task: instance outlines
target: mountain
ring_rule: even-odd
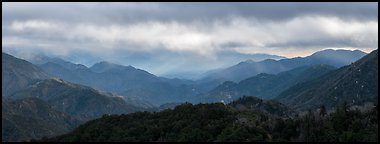
[[[52,75],[74,83],[90,86],[96,89],[113,92],[118,94],[128,99],[132,99],[136,100],[136,103],[149,103],[156,106],[169,102],[177,102],[184,101],[190,97],[199,93],[195,85],[189,85],[190,81],[175,79],[170,79],[158,77],[146,71],[129,66],[118,65],[103,61],[95,64],[91,68],[71,69],[67,68],[58,63],[49,62],[41,65],[40,66],[43,70]]]
[[[351,51],[349,50],[334,50],[329,49],[320,51],[306,57],[299,57],[287,59],[282,59],[278,60],[268,59],[258,62],[250,60],[245,61],[241,62],[236,65],[229,67],[225,69],[219,70],[213,72],[209,72],[207,76],[202,79],[202,81],[215,81],[219,82],[230,81],[238,82],[247,78],[261,73],[276,74],[280,72],[286,71],[297,67],[314,64],[324,64],[331,65],[336,67],[340,67],[351,63],[357,60],[367,54],[363,52],[358,50]]]
[[[288,88],[299,83],[314,79],[336,68],[332,66],[320,64],[314,64],[316,65],[302,66],[288,71],[282,72],[276,75],[263,73],[257,75],[246,79],[236,83],[229,81],[225,82],[214,89],[206,93],[197,96],[200,102],[223,102],[227,103],[245,95],[253,95],[265,99],[270,99],[276,96]]]
[[[335,50],[329,49],[321,51],[320,51],[313,54],[306,59],[306,61],[311,61],[305,63],[321,63],[328,64],[333,66],[338,67],[344,66],[353,62],[361,58],[367,54],[359,50],[352,50],[354,51],[346,50]]]
[[[2,53],[2,96],[7,96],[15,92],[16,91],[21,90],[26,88],[31,84],[43,79],[45,79],[49,77],[45,72],[38,67],[24,60],[16,58],[8,54],[4,53]]]
[[[44,64],[49,63],[49,62],[58,64],[66,68],[71,70],[76,69],[83,69],[87,68],[87,67],[81,64],[75,64],[64,60],[60,58],[54,57],[54,58],[39,54],[28,54],[30,55],[22,54],[17,54],[16,52],[16,56],[19,55],[25,57],[25,61],[26,60],[36,65],[40,65]]]
[[[53,79],[48,79],[38,82],[27,89],[17,92],[8,97],[15,99],[30,97],[35,97],[44,100],[58,110],[69,114],[77,117],[83,120],[88,120],[99,117],[105,114],[117,114],[128,113],[136,111],[140,109],[128,103],[121,98],[113,95],[109,93],[101,92],[92,88],[85,86],[80,85],[67,82],[57,78],[51,78]]]
[[[282,142],[286,141],[299,142],[340,142],[342,141],[378,142],[378,123],[377,106],[366,111],[361,111],[357,109],[348,109],[343,105],[336,109],[336,111],[330,113],[310,111],[304,114],[297,113],[293,116],[287,114],[288,111],[285,105],[271,100],[267,101],[252,97],[245,97],[228,105],[224,105],[220,103],[204,104],[200,104],[194,105],[187,103],[177,106],[173,109],[168,109],[158,112],[140,112],[123,115],[106,115],[98,119],[93,120],[83,124],[74,130],[66,134],[50,138],[41,139],[36,142],[127,142],[231,142]]]
[[[131,69],[135,70],[135,68],[131,66],[124,66],[111,63],[104,61],[100,61],[102,62],[97,63],[90,67],[90,70],[94,72],[100,73],[110,70],[116,70]]]
[[[20,141],[34,139],[66,133],[85,121],[99,117],[105,114],[115,114],[128,113],[140,110],[145,110],[145,108],[137,107],[131,104],[131,99],[125,99],[116,95],[99,91],[89,87],[71,83],[56,78],[52,78],[40,68],[28,62],[3,53],[2,58],[3,78],[2,82],[3,86],[2,106],[2,131],[3,141]],[[83,70],[80,66],[79,68],[71,67],[64,67],[55,63],[47,62],[46,65],[56,66],[51,69],[62,73],[69,72],[74,69],[77,70]]]
[[[2,98],[2,141],[10,142],[15,141],[21,141],[33,139],[39,139],[43,137],[49,137],[58,135],[66,133],[72,130],[82,122],[67,114],[56,110],[47,103],[37,98],[28,98],[16,100],[10,100]]]
[[[288,105],[290,105],[300,110],[311,109],[324,105],[328,108],[332,108],[345,101],[346,102],[352,105],[361,104],[365,102],[373,102],[377,103],[378,97],[378,51],[376,50],[359,60],[349,65],[330,72],[314,80],[296,85],[281,93],[276,99]]]
[[[64,79],[73,80],[73,82],[78,82],[82,80],[82,78],[72,71],[76,71],[75,70],[71,70],[62,66],[62,65],[56,63],[50,62],[48,62],[41,65],[40,66],[43,70],[50,74],[54,74],[54,76],[59,77]]]
[[[217,59],[223,61],[222,59],[224,58],[229,61],[236,62],[238,62],[244,60],[250,59],[254,61],[261,61],[267,59],[273,59],[278,60],[287,58],[282,56],[269,54],[263,53],[244,53],[238,52],[234,50],[226,50],[218,52],[218,56],[219,55],[221,59]]]

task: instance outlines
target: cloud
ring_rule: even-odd
[[[116,51],[119,49],[127,49],[131,51],[151,51],[157,49],[164,49],[177,52],[192,52],[202,55],[209,56],[227,48],[243,48],[238,45],[254,50],[261,49],[274,48],[278,49],[285,48],[304,48],[311,47],[315,48],[334,47],[378,47],[378,21],[372,21],[363,22],[353,21],[346,21],[336,17],[304,16],[281,22],[263,22],[256,19],[249,19],[238,17],[222,20],[217,20],[212,23],[198,22],[188,23],[151,21],[131,24],[119,25],[106,25],[67,23],[63,22],[35,20],[15,21],[10,24],[6,36],[4,36],[5,45],[10,44],[22,44],[32,46],[43,43],[54,45],[58,43],[62,43],[63,48],[71,47],[77,49],[83,49],[102,53],[107,50]],[[23,37],[17,40],[25,42],[13,42],[18,35]],[[34,41],[26,44],[25,41]],[[232,43],[239,46],[231,46]]]
[[[327,48],[344,48],[370,50],[378,47],[378,10],[377,3],[224,3],[62,3],[58,5],[54,3],[3,3],[2,47],[7,50],[11,49],[23,51],[37,51],[53,55],[72,55],[79,52],[91,55],[97,59],[111,60],[117,63],[128,65],[138,65],[145,69],[159,73],[163,73],[184,67],[184,71],[200,68],[214,68],[222,66],[221,62],[229,63],[223,60],[221,53],[228,51],[234,53],[267,53],[291,57],[298,56],[304,56],[313,52]],[[152,64],[158,61],[162,67],[151,65]],[[171,58],[176,58],[177,62],[173,63]]]
[[[344,19],[350,19],[363,21],[374,20],[378,20],[378,5],[376,2],[372,3],[345,3],[320,3],[316,2],[312,3],[304,3],[300,2],[290,3],[267,3],[263,2],[257,3],[245,3],[243,2],[229,3],[167,3],[163,2],[159,3],[154,3],[150,2],[148,3],[2,3],[2,10],[5,15],[2,20],[10,21],[24,19],[28,18],[33,19],[59,19],[74,22],[118,23],[134,22],[150,20],[167,21],[176,20],[174,21],[188,22],[196,19],[209,20],[211,21],[229,16],[255,17],[261,20],[280,21],[287,20],[295,17],[309,15],[314,15],[335,16]]]

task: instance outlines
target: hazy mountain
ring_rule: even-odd
[[[160,80],[154,75],[146,71],[139,69],[137,69],[131,66],[125,66],[117,65],[106,62],[100,62],[102,63],[98,63],[91,67],[93,69],[98,67],[99,68],[103,68],[104,71],[98,74],[95,74],[96,78],[96,79],[91,80],[93,81],[87,84],[91,86],[93,82],[98,88],[107,90],[116,91],[120,91],[124,90],[133,89],[137,87],[139,88],[144,85],[149,84],[155,83],[156,82],[160,82]]]
[[[34,64],[39,65],[45,64],[51,62],[51,63],[55,63],[60,65],[66,68],[71,70],[76,69],[86,69],[87,67],[81,64],[75,64],[64,60],[60,58],[54,57],[54,58],[43,55],[35,55],[31,54],[31,55],[26,57],[25,60],[26,60]]]
[[[330,72],[314,80],[296,85],[290,88],[279,95],[276,99],[277,99],[288,105],[290,105],[298,109],[303,110],[310,108],[313,109],[317,108],[321,105],[324,105],[328,108],[336,107],[339,104],[345,101],[349,104],[361,104],[365,102],[372,102],[377,103],[378,97],[378,51],[376,50],[369,54],[354,63],[336,70]]]
[[[270,99],[276,96],[288,88],[296,84],[317,78],[322,75],[336,68],[332,66],[320,64],[315,64],[317,65],[303,66],[299,67],[288,71],[282,72],[276,75],[263,73],[257,75],[246,79],[236,83],[229,81],[225,82],[214,89],[204,94],[198,95],[198,99],[202,102],[224,102],[226,103],[236,99],[245,95],[251,95],[265,99]]]
[[[132,69],[136,69],[131,66],[124,66],[111,63],[104,61],[100,61],[102,62],[97,63],[90,67],[90,70],[94,72],[100,73],[110,70],[119,70]]]
[[[38,67],[24,60],[16,58],[12,56],[5,53],[2,53],[2,96],[7,96],[11,94],[16,91],[27,88],[30,84],[34,83],[39,80],[48,78],[49,76]]]
[[[148,102],[157,106],[164,103],[171,102],[176,102],[183,101],[194,95],[199,93],[195,85],[186,85],[193,82],[186,80],[174,79],[170,79],[158,77],[146,71],[129,66],[116,65],[105,61],[94,64],[91,68],[69,69],[57,63],[49,62],[39,66],[48,73],[54,76],[59,77],[68,81],[93,87],[101,90],[114,92],[128,99],[134,99],[140,103],[144,103]]]
[[[46,52],[47,51],[31,51],[8,49],[3,50],[12,55],[26,60],[34,64],[39,65],[48,62],[53,62],[45,59],[58,58],[77,64],[82,64],[90,67],[96,62],[107,60],[122,65],[131,65],[148,71],[158,76],[170,78],[190,79],[192,80],[199,79],[201,74],[208,70],[216,68],[224,68],[245,60],[250,59],[257,61],[268,59],[273,59],[278,60],[286,57],[262,53],[248,54],[241,53],[227,48],[224,50],[218,52],[212,60],[196,54],[186,53],[179,53],[171,51],[159,50],[151,52],[136,51],[132,53],[115,53],[111,56],[99,56],[83,51],[78,50],[74,52],[63,55],[58,55]],[[167,61],[167,59],[175,59],[175,61]],[[156,54],[160,52],[160,56]],[[197,62],[197,66],[193,64]]]
[[[66,68],[59,64],[51,62],[48,62],[39,66],[45,71],[50,74],[54,74],[54,76],[69,80],[72,80],[72,82],[79,82],[83,79],[79,76],[74,72],[72,72],[76,70],[71,70]]]
[[[71,83],[55,78],[53,78],[38,82],[27,89],[17,92],[10,96],[11,98],[20,99],[18,98],[34,97],[39,98],[45,101],[51,105],[56,109],[67,113],[71,115],[76,116],[84,120],[87,120],[99,117],[105,114],[115,114],[128,113],[136,111],[140,109],[126,102],[121,98],[108,93],[98,91],[89,87]]]
[[[224,51],[219,53],[222,58],[226,58],[232,61],[241,61],[249,59],[255,61],[261,61],[267,59],[273,59],[275,60],[286,59],[286,57],[275,55],[262,53],[258,53],[248,54],[240,53],[233,51]]]
[[[80,121],[72,117],[66,113],[61,112],[57,110],[52,107],[47,103],[37,98],[27,98],[16,100],[9,100],[2,98],[2,141],[23,141],[33,139],[39,139],[45,136],[48,137],[54,136],[66,133],[70,131],[79,125]]]
[[[214,72],[209,72],[207,76],[202,79],[204,81],[217,81],[215,82],[231,81],[238,82],[249,77],[256,75],[260,73],[276,74],[280,72],[286,71],[297,67],[314,64],[324,64],[331,65],[336,67],[340,67],[351,63],[363,57],[367,53],[357,50],[353,51],[347,50],[333,50],[330,49],[326,50],[320,51],[306,57],[301,57],[286,59],[277,60],[269,59],[257,62],[252,60],[249,60],[241,62],[236,65],[229,67],[225,69],[213,71]]]

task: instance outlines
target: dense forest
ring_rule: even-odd
[[[262,101],[258,103],[248,102],[246,101],[257,101],[257,98],[244,97],[226,106],[222,103],[202,104],[193,105],[189,103],[185,103],[175,107],[174,109],[168,109],[158,112],[140,112],[128,114],[116,115],[105,115],[98,119],[90,121],[67,134],[51,138],[45,138],[37,141],[63,141],[74,142],[94,141],[98,142],[115,141],[149,141],[158,142],[163,141],[167,142],[172,141],[193,141],[197,142],[204,141],[251,141],[258,142],[263,141],[268,142],[291,141],[322,142],[346,142],[344,141],[356,142],[363,141],[378,142],[378,115],[377,104],[369,108],[359,107],[350,107],[347,103],[343,103],[333,110],[328,110],[322,105],[316,112],[311,110],[301,113],[288,113],[280,115],[275,113],[270,113],[270,109],[275,108],[283,108],[278,103]],[[260,107],[252,107],[257,104],[264,105]],[[245,106],[250,108],[242,109],[240,106]]]

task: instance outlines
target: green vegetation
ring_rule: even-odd
[[[351,109],[345,104],[339,106],[332,112],[327,112],[323,106],[317,111],[309,111],[305,113],[296,114],[292,116],[282,117],[266,112],[261,112],[258,110],[253,111],[249,109],[241,110],[229,105],[224,105],[220,103],[194,105],[185,103],[173,109],[169,109],[159,112],[140,112],[124,115],[105,115],[101,118],[87,122],[79,127],[71,133],[48,139],[43,139],[40,141],[67,141],[72,142],[95,141],[101,142],[112,141],[196,141],[277,141],[297,141],[320,142],[357,141],[378,142],[378,114],[377,106],[367,110]],[[274,103],[266,103],[269,105]]]

